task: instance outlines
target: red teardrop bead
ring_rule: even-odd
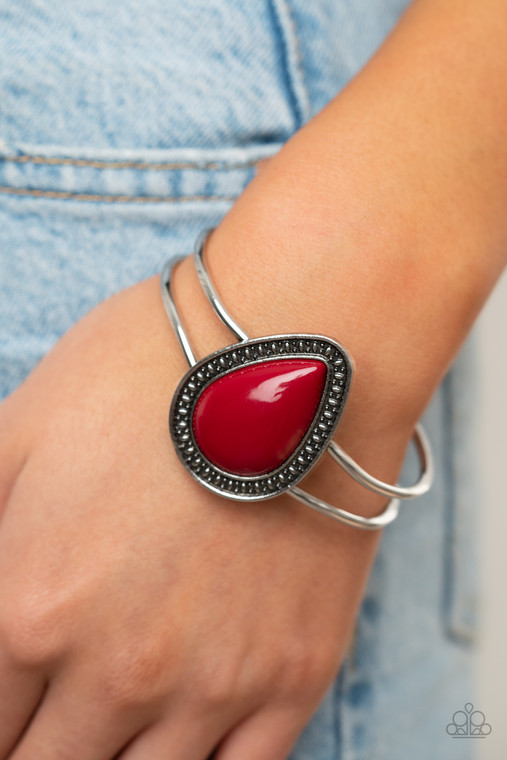
[[[325,386],[327,370],[324,362],[316,359],[287,359],[274,360],[239,368],[217,379],[203,391],[196,404],[193,417],[193,428],[196,441],[204,455],[216,466],[228,472],[240,475],[257,476],[274,470],[290,456],[304,436],[315,416]]]

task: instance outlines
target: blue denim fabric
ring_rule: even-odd
[[[15,388],[58,337],[89,309],[115,291],[159,271],[167,256],[190,252],[198,230],[216,224],[251,179],[256,161],[273,153],[306,120],[334,96],[374,52],[407,4],[406,0],[261,0],[249,4],[230,0],[87,0],[4,0],[0,4],[0,398]],[[470,676],[476,600],[472,514],[475,500],[467,447],[473,355],[468,347],[438,391],[424,419],[436,453],[437,477],[432,494],[404,507],[398,520],[386,530],[357,624],[354,643],[339,676],[293,751],[292,760],[386,760],[467,759],[473,742],[453,741],[444,730],[453,713],[473,698]],[[404,479],[416,477],[414,453],[407,456]]]

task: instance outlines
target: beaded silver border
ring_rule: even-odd
[[[268,499],[278,495],[297,483],[309,472],[326,449],[342,414],[351,381],[352,369],[351,361],[345,350],[335,341],[321,335],[293,334],[270,336],[243,341],[210,354],[193,366],[180,382],[174,395],[170,410],[169,425],[172,439],[179,458],[196,480],[209,489],[223,496],[236,500],[257,500]],[[218,378],[242,367],[281,358],[298,358],[302,357],[322,360],[327,366],[326,384],[314,419],[307,432],[291,456],[277,468],[263,475],[253,477],[237,475],[221,469],[207,459],[196,442],[192,422],[196,403],[204,389]]]

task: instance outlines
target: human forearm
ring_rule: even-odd
[[[400,410],[402,420],[419,415],[503,267],[507,245],[507,217],[503,208],[507,184],[507,87],[507,57],[504,52],[507,13],[502,3],[438,2],[423,0],[415,4],[371,63],[321,114],[302,129],[256,178],[215,233],[209,249],[210,266],[225,302],[241,324],[256,334],[297,329],[334,334],[353,354],[357,362],[356,395],[366,399],[370,385],[383,388],[382,402]],[[214,322],[199,346],[206,352],[217,328]],[[383,374],[397,362],[396,378]]]

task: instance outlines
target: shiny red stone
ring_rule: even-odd
[[[283,358],[239,368],[217,379],[203,391],[196,404],[193,417],[193,428],[196,441],[202,452],[216,466],[233,474],[255,476],[264,474],[276,468],[290,456],[304,436],[315,416],[325,385],[327,370],[324,362],[314,359],[301,359]]]

